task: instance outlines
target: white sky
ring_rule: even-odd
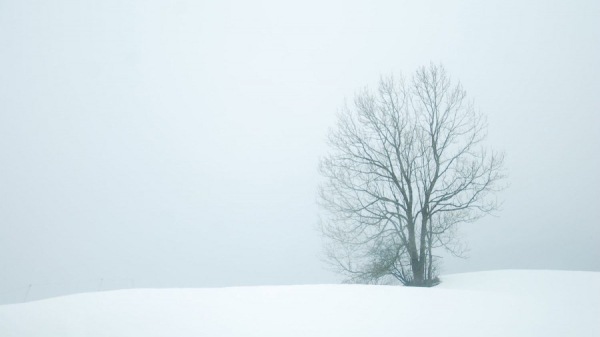
[[[76,282],[98,278],[135,279],[135,285],[155,287],[322,283],[339,281],[319,262],[320,238],[314,228],[319,213],[315,203],[318,159],[326,150],[325,135],[343,101],[365,85],[375,85],[380,75],[402,71],[408,75],[419,65],[442,61],[453,78],[459,79],[489,120],[490,146],[506,152],[511,187],[502,194],[504,211],[463,228],[473,256],[469,260],[446,259],[444,273],[509,268],[600,270],[600,34],[600,1],[292,1],[0,1],[0,287],[17,299],[27,284]],[[63,292],[76,291],[75,286],[64,286]]]

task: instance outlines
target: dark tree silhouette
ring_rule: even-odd
[[[392,76],[381,79],[377,91],[373,92],[366,89],[356,95],[352,109],[346,105],[339,115],[336,127],[331,130],[328,139],[331,152],[321,160],[320,171],[326,181],[320,186],[319,203],[325,211],[321,220],[320,227],[326,239],[326,260],[352,282],[378,283],[391,275],[406,285],[429,286],[437,284],[435,248],[443,248],[461,257],[465,251],[456,234],[457,224],[474,221],[497,208],[494,192],[500,189],[499,182],[503,177],[503,154],[489,151],[481,146],[486,136],[486,120],[466,97],[466,92],[459,83],[453,84],[442,65],[431,65],[417,70],[409,82]]]

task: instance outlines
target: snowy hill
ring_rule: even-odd
[[[443,284],[434,288],[411,288],[396,286],[332,285],[278,286],[190,289],[148,289],[126,290],[80,294],[26,303],[0,306],[0,336],[7,337],[47,336],[109,337],[261,336],[465,336],[600,336],[600,273],[592,272],[511,270],[450,275],[442,278]]]

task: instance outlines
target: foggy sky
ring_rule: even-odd
[[[315,227],[319,211],[316,205],[317,161],[326,151],[325,136],[343,102],[364,86],[375,86],[380,75],[401,72],[408,75],[421,65],[442,62],[453,79],[459,79],[478,108],[489,117],[489,147],[505,151],[510,187],[499,196],[505,201],[500,213],[463,227],[464,238],[471,248],[470,259],[444,258],[443,273],[515,268],[589,270],[600,271],[600,126],[600,1],[296,1],[4,1],[0,1],[0,288],[0,301],[20,301],[27,284],[59,284],[62,290],[34,286],[33,292],[55,294],[94,289],[97,279],[113,280],[113,287],[155,287],[189,287],[320,283],[340,282],[320,261],[321,242]]]

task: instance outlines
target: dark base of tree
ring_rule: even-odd
[[[413,280],[408,281],[407,283],[402,283],[406,286],[415,287],[433,287],[441,283],[440,279],[437,277],[433,278],[435,279],[425,280],[420,282],[416,282]]]

